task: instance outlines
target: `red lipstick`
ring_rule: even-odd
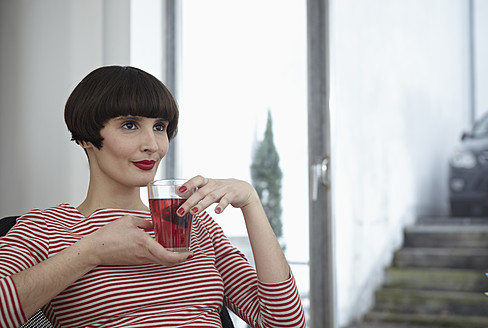
[[[155,162],[154,160],[144,160],[140,161],[136,161],[132,162],[135,166],[142,170],[148,171],[149,170],[153,169]]]

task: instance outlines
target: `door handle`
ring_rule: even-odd
[[[329,169],[330,161],[328,156],[326,156],[321,159],[321,161],[312,165],[312,198],[315,202],[318,198],[318,189],[320,185],[327,190],[330,189]]]

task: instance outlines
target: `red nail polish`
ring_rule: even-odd
[[[216,213],[219,214],[221,213],[222,209],[220,207],[216,207],[215,210]]]
[[[195,207],[190,210],[194,213],[198,212],[198,208],[196,207]]]
[[[185,211],[183,208],[180,208],[177,212],[179,215],[183,215]]]
[[[192,259],[194,255],[192,254],[191,254],[187,257],[187,261],[188,260]]]
[[[181,186],[179,189],[179,191],[183,193],[187,191],[187,188],[185,186]]]

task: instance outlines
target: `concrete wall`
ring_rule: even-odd
[[[83,76],[96,67],[107,64],[129,64],[129,0],[112,0],[108,1],[92,0],[75,1],[57,0],[36,1],[32,0],[1,0],[0,5],[0,137],[0,216],[21,214],[35,207],[44,208],[63,202],[70,202],[77,204],[82,201],[85,194],[88,175],[87,161],[84,152],[72,142],[64,123],[63,113],[66,100],[73,88]]]
[[[484,113],[488,112],[488,92],[486,92],[488,84],[488,39],[486,36],[486,31],[488,31],[488,1],[478,0],[473,1],[474,21],[474,56],[475,60],[474,64],[475,90],[475,118],[479,118]]]
[[[470,125],[471,117],[468,1],[417,0],[411,1],[367,0],[331,0],[331,112],[333,168],[333,215],[336,235],[338,319],[341,325],[361,317],[373,304],[374,291],[382,282],[384,268],[390,264],[394,250],[401,246],[403,226],[413,223],[420,215],[444,215],[448,213],[448,158],[462,131]],[[487,74],[479,74],[478,91],[486,87]],[[482,38],[487,28],[478,27],[478,39]],[[487,105],[479,91],[479,107]],[[487,53],[481,42],[477,53]]]

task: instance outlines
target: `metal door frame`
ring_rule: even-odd
[[[307,0],[307,39],[308,61],[308,121],[309,165],[310,169],[309,180],[310,189],[309,193],[310,257],[310,280],[311,328],[334,328],[336,323],[335,312],[335,289],[333,245],[333,228],[331,212],[330,149],[329,83],[329,0]]]

